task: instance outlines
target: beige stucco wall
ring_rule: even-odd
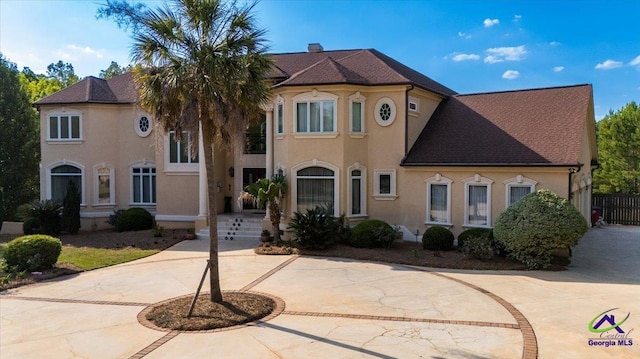
[[[51,167],[66,163],[82,168],[83,174],[82,207],[81,211],[83,230],[106,227],[104,219],[116,209],[129,208],[131,201],[131,181],[130,166],[136,163],[154,164],[155,160],[153,140],[153,133],[145,138],[139,137],[134,128],[135,120],[145,112],[133,105],[78,104],[62,106],[41,106],[40,111],[41,139],[41,199],[50,198],[48,172]],[[81,114],[81,141],[48,141],[48,116],[56,114]],[[107,205],[96,204],[96,193],[94,167],[99,165],[113,166],[115,185],[115,203]],[[155,213],[155,205],[147,208]]]

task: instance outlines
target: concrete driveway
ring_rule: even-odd
[[[206,262],[208,242],[199,240],[183,242],[157,255],[133,262],[12,290],[0,296],[0,358],[333,358],[639,358],[640,329],[640,227],[611,227],[592,229],[575,249],[573,262],[566,272],[520,271],[516,272],[444,270],[371,263],[332,258],[256,256],[251,249],[258,243],[221,241],[220,269],[222,290],[239,290],[265,293],[280,298],[285,310],[268,321],[231,330],[202,333],[186,333],[159,331],[144,326],[138,320],[139,313],[151,304],[194,292]],[[601,335],[627,337],[614,340],[615,345],[588,330],[591,321],[604,316],[618,324],[629,313],[629,319],[618,326],[624,335],[613,329]]]

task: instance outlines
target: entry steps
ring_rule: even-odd
[[[259,240],[263,227],[264,214],[251,215],[240,214],[236,215],[218,215],[218,241],[229,240]],[[209,239],[210,232],[208,227],[201,230],[196,234],[199,239]]]

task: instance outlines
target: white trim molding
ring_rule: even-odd
[[[366,111],[365,109],[366,97],[361,94],[359,90],[353,94],[349,96],[349,135],[354,138],[363,138],[366,134],[366,129],[365,125],[366,121]],[[353,107],[354,103],[360,104],[360,112],[361,116],[360,121],[360,131],[354,131],[353,126],[354,122],[353,113]]]
[[[81,192],[81,206],[86,206],[86,202],[85,200],[86,196],[85,175],[85,166],[77,162],[64,159],[61,161],[57,161],[50,164],[46,166],[46,179],[45,177],[46,185],[46,199],[52,199],[52,190],[51,171],[55,168],[59,166],[67,165],[75,167],[80,170],[81,186],[80,190]]]
[[[426,213],[425,224],[432,225],[452,226],[451,217],[451,184],[454,182],[451,179],[444,177],[439,173],[436,173],[435,176],[429,178],[425,180],[426,186]],[[447,187],[446,192],[446,220],[442,223],[432,219],[431,214],[431,193],[432,185],[444,185]]]
[[[374,109],[374,117],[376,121],[380,126],[385,127],[390,126],[395,120],[397,111],[396,106],[394,102],[391,98],[387,97],[381,97],[377,102]]]
[[[293,97],[292,114],[292,132],[300,137],[295,138],[302,138],[302,136],[327,135],[331,134],[337,136],[338,130],[338,113],[337,109],[339,96],[328,92],[320,92],[315,89],[310,92],[301,93]],[[332,102],[333,106],[333,127],[332,131],[325,131],[323,127],[324,125],[321,118],[320,121],[321,130],[312,132],[308,127],[310,126],[310,118],[307,118],[308,125],[307,127],[307,131],[298,131],[297,122],[297,109],[299,103],[311,103],[313,102]]]
[[[538,182],[529,178],[524,177],[521,175],[517,175],[516,177],[505,180],[503,183],[505,186],[505,208],[507,208],[514,203],[510,203],[510,197],[511,199],[510,192],[512,187],[530,187],[530,193],[536,191],[536,186]]]
[[[463,182],[465,186],[464,205],[464,227],[481,227],[490,228],[492,225],[492,221],[491,214],[492,210],[491,191],[493,180],[483,177],[479,174],[475,174],[474,176],[464,179]],[[485,211],[486,219],[484,224],[470,223],[469,218],[470,215],[469,210],[469,191],[470,187],[476,187],[486,187],[486,196]]]
[[[115,194],[116,196],[115,187],[115,179],[116,179],[114,166],[106,164],[105,162],[98,164],[93,167],[93,206],[115,206]],[[100,177],[106,175],[109,177],[109,202],[105,203],[101,203],[99,198],[100,192]],[[97,171],[104,169],[110,170],[108,174],[101,174]]]
[[[396,193],[396,182],[397,184],[396,175],[396,169],[374,169],[373,173],[374,175],[374,192],[373,197],[377,200],[394,200],[398,197]],[[389,193],[380,193],[380,177],[384,175],[390,175]]]
[[[297,174],[300,170],[311,167],[320,167],[328,169],[334,172],[334,216],[338,217],[340,214],[340,168],[331,163],[315,159],[299,163],[291,168],[291,202],[292,206],[291,211],[292,216],[298,209],[297,198],[297,181],[298,177]]]
[[[347,212],[346,216],[351,218],[352,217],[367,217],[367,168],[358,162],[355,163],[355,164],[347,168]],[[353,205],[352,201],[353,187],[352,179],[353,179],[352,173],[355,169],[356,170],[360,171],[360,177],[356,177],[360,179],[360,209],[361,209],[359,214],[353,214],[352,211]]]

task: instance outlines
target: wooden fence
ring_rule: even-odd
[[[640,195],[626,194],[592,194],[592,208],[597,209],[600,211],[606,223],[612,224],[633,225],[640,225]]]

